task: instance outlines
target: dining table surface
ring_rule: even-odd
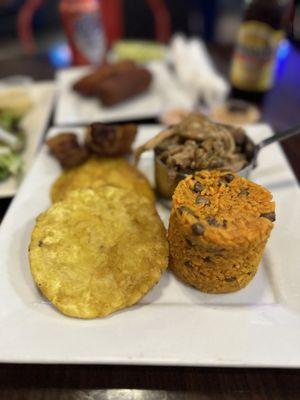
[[[52,365],[30,364],[0,364],[0,400],[47,399],[96,399],[145,400],[186,399],[209,400],[250,399],[255,400],[300,399],[300,371],[296,369],[246,368],[178,367],[119,365]],[[280,60],[276,69],[276,84],[265,96],[261,106],[262,120],[270,124],[275,132],[300,124],[300,49],[289,45],[289,50]],[[36,80],[55,79],[55,70],[50,64],[46,54],[27,55],[21,54],[17,57],[2,59],[0,69],[0,79],[12,75],[29,75]],[[300,136],[287,139],[281,145],[298,181],[300,180]],[[226,76],[229,69],[232,49],[228,46],[209,46],[210,53],[218,69]],[[0,199],[0,221],[1,221],[12,199]],[[141,123],[152,123],[158,121],[146,120]],[[51,126],[53,119],[51,118],[48,125]]]

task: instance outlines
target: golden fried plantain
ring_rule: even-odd
[[[133,190],[142,196],[148,198],[151,202],[155,202],[155,196],[147,180],[141,172],[126,160],[121,158],[99,158],[94,156],[82,165],[63,172],[62,174],[54,183],[51,190],[51,199],[53,203],[63,200],[72,190],[87,187],[97,187],[105,185],[109,185]]]
[[[168,246],[165,229],[152,203],[132,191],[109,186],[93,189],[81,189],[73,191],[65,200],[56,203],[38,217],[36,225],[33,231],[29,250],[30,268],[35,281],[42,293],[65,315],[81,318],[103,317],[115,311],[134,304],[157,283],[168,264]]]

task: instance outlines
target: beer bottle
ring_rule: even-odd
[[[289,0],[249,0],[246,7],[243,21],[238,32],[237,42],[232,61],[230,76],[232,87],[231,96],[244,99],[250,101],[259,102],[263,97],[264,93],[272,87],[273,83],[276,51],[279,43],[284,35],[284,26],[286,22],[285,18],[289,5]]]

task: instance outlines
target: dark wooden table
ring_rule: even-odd
[[[0,364],[0,400],[75,399],[125,399],[153,400],[168,399],[227,400],[231,399],[248,400],[293,400],[300,399],[300,374],[299,370],[249,369],[193,368],[189,367],[162,367],[63,365],[28,365]],[[276,85],[266,97],[262,109],[263,119],[271,124],[276,129],[283,129],[300,123],[300,52],[292,48],[287,58],[281,62]],[[51,79],[54,73],[45,56],[27,57],[0,62],[0,78],[13,74],[28,74],[37,79]],[[300,137],[287,140],[283,146],[285,152],[299,181],[300,178]],[[210,50],[216,63],[223,72],[227,73],[230,56],[229,49],[215,47]],[[11,199],[0,200],[0,219],[2,218]]]

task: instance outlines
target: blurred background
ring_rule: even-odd
[[[37,52],[47,54],[50,61],[56,66],[66,66],[71,62],[65,35],[63,31],[59,9],[60,0],[0,0],[0,59],[15,57],[21,53],[33,53]],[[169,15],[171,32],[181,32],[191,36],[200,36],[210,43],[231,45],[235,42],[236,36],[243,14],[245,4],[244,0],[164,0],[164,4]],[[118,24],[122,24],[121,34],[122,38],[156,39],[155,22],[155,10],[159,10],[159,1],[135,0],[102,0],[109,19],[115,12],[122,2],[122,21],[114,18],[114,34],[118,36]],[[300,37],[300,0],[297,0],[295,4],[294,35],[296,39]]]

